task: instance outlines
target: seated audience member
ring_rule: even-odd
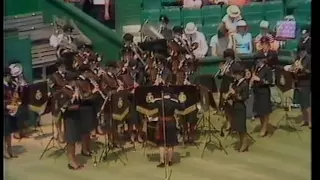
[[[270,42],[271,50],[277,51],[279,49],[280,45],[278,41],[274,40],[274,38],[272,34],[271,35],[271,30],[269,28],[269,22],[264,20],[263,19],[260,23],[260,34],[257,35],[255,39],[255,46],[256,50],[260,50],[262,49],[261,42],[261,38],[264,36],[268,37]]]
[[[201,8],[202,4],[202,0],[183,0],[183,8]]]
[[[216,0],[202,0],[202,6],[214,5]]]
[[[218,30],[217,34],[212,37],[210,41],[211,53],[212,56],[218,56],[222,57],[223,56],[223,52],[227,49],[232,49],[233,45],[232,42],[229,37],[228,34],[227,30],[223,27],[220,27]]]
[[[186,24],[185,31],[186,36],[189,42],[189,45],[194,49],[193,52],[196,58],[204,58],[208,51],[208,45],[206,41],[205,37],[203,33],[198,31],[197,28],[197,26],[192,22],[190,22]]]
[[[251,33],[248,32],[248,29],[246,21],[242,20],[241,20],[237,22],[237,32],[234,36],[236,44],[236,52],[239,54],[249,54],[253,52],[252,37]]]
[[[232,5],[227,8],[227,14],[222,18],[222,22],[225,26],[229,33],[236,32],[237,32],[237,22],[242,19],[241,12],[238,6],[234,5]]]

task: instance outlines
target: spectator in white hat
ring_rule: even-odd
[[[195,44],[193,52],[196,58],[204,58],[208,51],[208,46],[207,42],[203,33],[198,31],[197,28],[197,26],[192,22],[190,22],[186,24],[185,31],[186,36],[191,46]],[[195,45],[196,44],[198,45]]]
[[[261,43],[261,39],[263,36],[267,36],[269,38],[270,46],[271,44],[271,49],[277,51],[279,48],[279,42],[274,40],[274,38],[272,34],[271,35],[270,25],[268,21],[262,20],[260,23],[260,32],[255,38],[255,46],[256,50],[261,50],[262,48]]]
[[[230,5],[227,9],[227,14],[222,18],[222,22],[225,26],[229,33],[236,32],[237,30],[237,22],[242,19],[241,12],[239,7],[235,5]]]
[[[253,52],[252,37],[251,33],[248,32],[248,29],[246,21],[242,20],[241,20],[237,22],[237,32],[234,36],[236,45],[236,52],[239,54],[249,54]]]

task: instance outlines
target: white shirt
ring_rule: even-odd
[[[226,29],[228,29],[229,33],[230,31],[232,32],[236,32],[237,28],[237,22],[242,19],[242,16],[240,16],[236,18],[232,21],[228,15],[227,14],[222,18],[222,22],[225,23]]]
[[[213,50],[216,52],[212,52],[212,56],[216,56],[220,55],[218,51],[224,51],[224,49],[231,48],[232,48],[232,42],[228,42],[227,46],[226,47],[222,46],[221,45],[219,42],[219,40],[218,35],[215,35],[211,38],[210,43],[211,44],[209,44],[212,49]],[[227,38],[229,37],[225,37],[223,38]]]
[[[63,34],[59,34],[57,35],[53,34],[50,38],[50,44],[49,42],[50,46],[51,46],[55,48],[59,45],[63,38]]]
[[[237,53],[242,54],[247,54],[252,53],[253,50],[252,45],[253,47],[252,42],[252,37],[251,33],[247,33],[242,36],[242,35],[238,33],[234,36],[236,43],[236,49]]]
[[[197,31],[197,32],[191,35],[187,35],[187,36],[191,43],[197,43],[199,44],[198,48],[193,51],[194,54],[196,58],[201,58],[205,57],[206,53],[207,55],[208,49],[208,45],[204,35],[202,32]]]

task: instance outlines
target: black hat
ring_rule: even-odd
[[[128,33],[126,33],[123,37],[123,41],[133,41],[134,37],[132,34]]]
[[[267,36],[262,36],[260,40],[261,45],[263,43],[268,43],[269,45],[270,41],[270,38]]]
[[[238,63],[236,63],[232,66],[231,71],[233,74],[240,74],[244,73],[245,68],[242,64]]]
[[[173,28],[173,32],[176,33],[183,33],[183,27],[181,26],[174,26]]]
[[[6,67],[5,69],[4,67],[4,76],[6,77],[7,76],[11,76],[11,72],[10,68]]]
[[[160,14],[159,21],[167,23],[169,22],[169,18],[165,15],[162,14],[161,16]]]
[[[223,58],[227,58],[228,57],[234,59],[235,59],[235,53],[233,49],[226,49],[223,53]]]

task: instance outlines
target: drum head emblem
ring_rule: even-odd
[[[117,106],[119,107],[117,108],[122,108],[123,106],[123,99],[120,97],[118,100]]]
[[[42,94],[40,90],[37,90],[35,95],[35,99],[38,100],[40,100],[42,98]]]
[[[187,99],[187,97],[184,92],[180,92],[179,97],[178,95],[178,99],[180,103],[184,103]]]
[[[149,92],[146,97],[146,101],[147,103],[151,103],[154,99],[154,95],[153,97],[152,93]]]
[[[281,75],[280,78],[280,85],[282,85],[282,86],[286,84],[286,81],[284,75]]]

